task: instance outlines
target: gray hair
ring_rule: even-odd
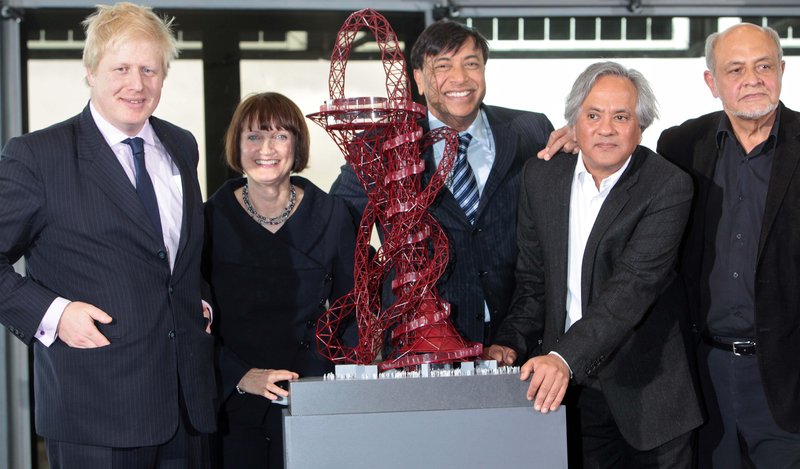
[[[659,116],[657,100],[648,82],[642,74],[636,70],[626,68],[616,62],[606,61],[592,64],[579,75],[566,99],[565,112],[564,116],[570,126],[574,126],[583,103],[600,77],[605,76],[617,76],[630,80],[637,92],[637,99],[636,114],[641,130],[644,131]]]
[[[715,62],[716,59],[714,51],[717,40],[732,30],[742,27],[754,27],[767,34],[774,41],[778,55],[779,63],[783,58],[783,51],[778,33],[772,27],[763,27],[750,23],[739,23],[728,28],[723,31],[710,34],[707,38],[705,44],[705,48],[706,68],[716,77]]]

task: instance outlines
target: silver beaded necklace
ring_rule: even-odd
[[[256,211],[249,198],[248,184],[246,183],[243,188],[242,193],[242,200],[247,211],[253,219],[263,226],[272,225],[280,225],[288,220],[295,206],[297,195],[294,185],[290,185],[290,195],[288,204],[278,216],[269,218],[263,216]]]

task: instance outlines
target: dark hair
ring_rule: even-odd
[[[412,69],[419,70],[423,68],[425,59],[430,56],[435,56],[443,53],[456,51],[471,38],[475,40],[475,44],[482,50],[484,65],[488,59],[489,55],[488,42],[479,31],[463,24],[446,19],[442,19],[429,25],[420,35],[412,47],[411,56]]]
[[[303,114],[297,105],[284,95],[273,92],[266,92],[250,95],[240,102],[235,111],[225,135],[225,151],[226,161],[229,167],[238,172],[243,172],[241,161],[240,139],[241,133],[251,129],[251,125],[256,123],[259,130],[272,130],[281,129],[291,132],[295,140],[293,173],[299,172],[306,168],[308,163],[310,142],[309,131]]]

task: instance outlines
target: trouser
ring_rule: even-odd
[[[210,467],[210,453],[208,435],[198,432],[191,426],[182,401],[178,428],[172,438],[163,444],[152,446],[125,448],[95,446],[48,439],[45,442],[50,469],[87,469],[92,468],[115,469],[206,469]]]
[[[625,441],[612,415],[602,391],[582,386],[575,386],[570,388],[566,399],[569,469],[642,469],[646,468],[671,469],[687,469],[691,467],[693,458],[692,437],[694,432],[688,432],[650,450],[638,450]]]
[[[780,428],[775,421],[768,406],[759,368],[757,355],[737,355],[732,352],[714,348],[702,343],[698,351],[704,401],[708,411],[708,422],[699,430],[698,452],[700,468],[734,469],[744,467],[771,469],[800,468],[800,433],[790,433]]]

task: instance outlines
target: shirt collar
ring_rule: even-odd
[[[721,149],[726,138],[730,138],[738,142],[733,131],[731,122],[728,116],[725,112],[722,112],[721,118],[717,129],[716,136],[717,150]],[[776,112],[775,119],[769,135],[766,141],[765,149],[768,150],[774,147],[777,137],[779,127],[781,112],[783,105],[780,101],[775,112]]]
[[[98,128],[110,147],[118,144],[130,137],[105,120],[90,101],[89,105],[92,116]],[[155,134],[148,118],[143,127],[136,136],[142,138],[148,145],[155,146]]]
[[[598,189],[598,192],[610,191],[618,181],[630,163],[632,155],[630,155],[620,169],[610,175],[602,180]],[[592,187],[596,187],[593,178],[584,165],[583,160],[582,153],[578,153],[574,176],[575,179],[583,183],[591,180]]]
[[[460,135],[466,132],[470,134],[474,141],[483,143],[491,147],[493,143],[493,139],[489,138],[488,129],[488,119],[483,109],[481,108],[477,117],[464,132],[458,132]],[[430,130],[434,130],[445,126],[445,124],[428,111],[428,122]]]

